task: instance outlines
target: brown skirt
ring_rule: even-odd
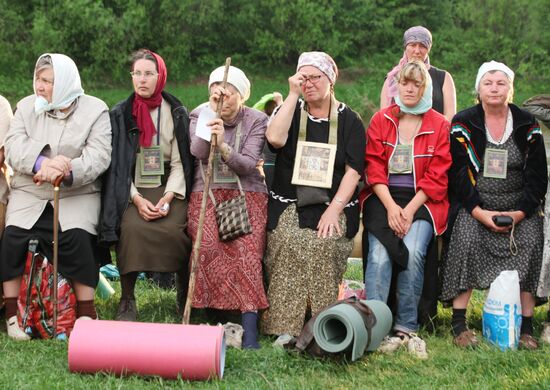
[[[289,205],[280,217],[277,228],[267,234],[267,246],[265,263],[267,271],[269,309],[263,314],[262,333],[279,335],[287,333],[296,336],[300,334],[306,318],[306,313],[309,307],[312,316],[318,313],[321,309],[337,300],[338,286],[341,281],[347,266],[347,259],[353,247],[353,240],[345,237],[346,219],[344,213],[340,217],[339,223],[343,232],[343,236],[334,236],[330,238],[317,238],[317,231],[307,228],[299,228],[298,215],[295,205]]]
[[[148,222],[142,219],[133,203],[131,203],[122,218],[120,239],[116,247],[117,265],[122,275],[132,272],[150,271],[155,272],[178,272],[187,264],[191,251],[191,241],[187,235],[187,201],[174,198],[170,205],[170,210],[167,216],[153,221]],[[163,195],[165,186],[150,189],[140,188],[140,193],[155,205]]]

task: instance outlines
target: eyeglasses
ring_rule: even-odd
[[[317,84],[320,80],[322,76],[322,75],[318,74],[320,75],[314,75],[304,76],[304,80],[303,82],[304,86],[309,80],[312,84]]]
[[[143,76],[147,79],[149,79],[158,75],[158,73],[157,72],[147,71],[143,72],[139,71],[134,71],[130,73],[133,78],[140,78]]]

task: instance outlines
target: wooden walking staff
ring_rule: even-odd
[[[58,249],[59,239],[58,235],[59,225],[59,195],[60,185],[64,177],[62,174],[54,181],[54,205],[53,228],[53,298],[53,331],[52,338],[56,339],[57,333],[58,300]]]
[[[207,166],[206,175],[204,179],[204,186],[200,212],[199,216],[196,239],[193,246],[193,250],[191,260],[191,268],[188,290],[188,294],[185,305],[182,324],[189,324],[191,310],[191,306],[194,294],[196,270],[199,257],[199,253],[201,245],[205,215],[211,176],[212,176],[213,157],[217,146],[217,136],[212,134],[211,139],[211,143]],[[224,89],[226,88],[228,73],[231,61],[231,57],[227,57],[225,64],[225,68],[222,86]],[[221,113],[223,105],[224,95],[222,94],[218,102],[216,111],[218,118],[221,118]]]

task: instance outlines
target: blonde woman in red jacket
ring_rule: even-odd
[[[423,286],[424,266],[428,246],[434,234],[439,235],[445,231],[449,204],[447,194],[447,172],[451,164],[449,140],[449,124],[445,117],[431,108],[431,98],[432,94],[431,79],[424,64],[416,60],[405,65],[398,75],[398,95],[394,104],[376,113],[373,117],[367,132],[366,161],[366,185],[362,192],[363,222],[368,234],[368,251],[365,277],[367,298],[387,301],[393,272],[397,272],[396,282],[397,310],[393,329],[396,336],[386,338],[379,349],[383,352],[393,352],[404,344],[415,357],[426,359],[427,355],[425,342],[414,333],[418,330],[417,309]]]

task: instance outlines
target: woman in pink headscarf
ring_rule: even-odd
[[[134,91],[129,98],[117,104],[110,113],[113,132],[113,145],[112,162],[105,180],[100,231],[100,241],[106,245],[116,245],[117,264],[120,272],[122,293],[117,315],[117,320],[136,321],[137,311],[134,289],[139,271],[162,272],[176,272],[178,281],[178,302],[185,300],[187,280],[186,260],[190,254],[191,243],[187,233],[187,199],[191,189],[193,173],[193,161],[189,149],[189,118],[187,110],[178,99],[164,91],[167,78],[167,70],[162,57],[151,51],[142,48],[133,54],[131,73]]]
[[[359,115],[343,103],[335,100],[334,85],[338,76],[338,69],[331,56],[322,52],[307,52],[300,55],[296,74],[289,78],[289,95],[281,106],[274,112],[266,133],[270,148],[276,155],[274,180],[269,199],[267,249],[265,262],[269,281],[268,296],[270,307],[263,321],[263,331],[268,334],[285,335],[299,335],[308,312],[314,315],[324,307],[337,299],[338,286],[345,270],[353,245],[352,240],[358,230],[359,220],[358,193],[357,186],[364,166],[365,130]]]
[[[429,30],[422,26],[414,26],[405,31],[403,41],[404,51],[403,56],[399,62],[387,75],[381,92],[380,107],[382,109],[394,103],[395,96],[398,96],[397,77],[404,64],[412,60],[418,60],[424,62],[432,79],[433,90],[432,99],[433,103],[432,108],[436,111],[442,114],[450,121],[456,112],[456,93],[454,83],[452,77],[447,71],[439,69],[430,64],[429,54],[432,44],[432,36]]]

